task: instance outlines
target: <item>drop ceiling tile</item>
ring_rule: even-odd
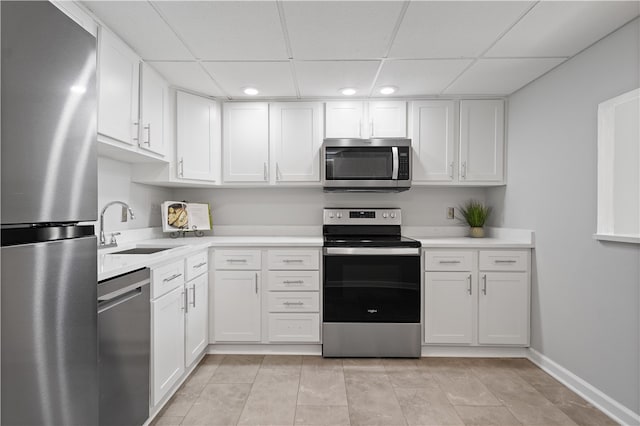
[[[275,1],[158,1],[153,4],[160,9],[170,24],[178,33],[198,58],[202,60],[267,60],[288,59],[285,42]]]
[[[356,97],[363,96],[368,96],[370,87],[373,83],[380,61],[295,61],[295,67],[301,96],[306,97],[340,97],[339,89],[346,87],[352,87],[357,89]]]
[[[473,65],[457,80],[443,93],[450,94],[506,95],[511,94],[564,61],[566,58],[525,58],[521,59],[480,59]]]
[[[203,66],[210,72],[218,84],[233,98],[251,98],[252,96],[245,95],[242,90],[245,87],[254,87],[260,90],[259,97],[279,97],[283,96],[292,97],[296,96],[291,69],[289,62],[202,62]]]
[[[434,59],[430,60],[402,60],[386,61],[383,66],[376,82],[376,88],[387,86],[396,86],[398,89],[394,96],[410,96],[431,95],[438,94],[448,86],[472,61],[471,59],[461,59],[441,60]],[[378,95],[375,91],[373,95]]]
[[[572,56],[632,19],[640,13],[640,2],[632,1],[546,1],[539,3],[495,45],[489,50],[485,56],[496,57],[533,57]]]
[[[91,11],[128,44],[145,60],[192,60],[193,56],[186,47],[148,2],[144,1],[87,1],[82,4],[91,10]]]
[[[286,1],[282,3],[294,59],[371,59],[382,58],[386,53],[394,27],[402,9],[402,2],[395,1],[329,1],[325,2],[311,1]]]
[[[476,57],[486,49],[534,3],[526,1],[419,1],[410,3],[389,55],[390,58],[443,58]]]
[[[177,62],[155,61],[150,61],[149,64],[166,78],[170,84],[178,87],[188,89],[200,93],[204,95],[221,97],[226,95],[216,85],[209,75],[205,72],[199,64],[195,62]]]

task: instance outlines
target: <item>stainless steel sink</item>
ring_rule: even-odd
[[[126,250],[108,253],[114,255],[137,254],[151,254],[171,249],[175,247],[165,247],[161,248],[157,247],[139,247]]]

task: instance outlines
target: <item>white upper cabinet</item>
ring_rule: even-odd
[[[349,101],[343,102],[327,102],[325,105],[325,138],[363,138],[364,103],[360,101],[349,102]]]
[[[412,145],[414,149],[412,177],[412,182],[453,182],[457,166],[455,156],[455,123],[454,119],[455,107],[454,101],[438,101],[417,101],[412,103],[413,130],[412,139]]]
[[[176,106],[177,114],[176,130],[177,140],[177,170],[178,178],[215,182],[219,174],[215,157],[219,151],[218,147],[220,142],[220,111],[218,103],[210,99],[181,92],[177,92],[177,102]]]
[[[268,103],[238,102],[238,103],[224,103],[223,118],[224,122],[223,129],[224,133],[223,137],[224,143],[223,151],[224,157],[223,167],[224,181],[231,183],[237,182],[268,183],[270,175],[269,168],[269,116]]]
[[[165,151],[164,117],[167,100],[168,84],[148,65],[143,63],[140,72],[140,135],[138,144],[142,148],[158,154],[164,155]]]
[[[121,41],[102,26],[99,33],[98,110],[98,133],[103,136],[115,141],[130,145],[135,145],[138,137],[138,100],[139,68],[140,58]]]
[[[278,183],[301,182],[320,182],[320,161],[319,154],[322,141],[322,103],[295,102],[270,104],[270,121],[271,171],[272,182]]]
[[[407,137],[407,103],[403,101],[373,101],[368,103],[369,111],[369,137],[373,138],[394,137]]]
[[[459,155],[460,161],[459,178],[461,182],[502,182],[504,178],[504,100],[462,100],[460,104],[460,151]]]
[[[406,101],[374,101],[370,102],[354,101],[346,101],[344,102],[327,102],[325,108],[325,138],[360,138],[383,137],[407,137],[407,124]]]

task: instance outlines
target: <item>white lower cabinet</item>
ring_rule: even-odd
[[[318,342],[320,337],[319,334],[320,329],[319,318],[319,314],[304,314],[274,313],[270,313],[268,325],[269,327],[269,341],[279,343],[312,342]]]
[[[213,315],[214,339],[218,342],[259,342],[261,338],[261,271],[239,271],[216,271],[214,282],[214,294]]]
[[[185,361],[186,365],[191,365],[205,349],[208,344],[208,274],[204,273],[186,284],[185,288],[187,304],[185,319]]]
[[[425,343],[443,345],[498,345],[529,346],[530,311],[530,250],[524,250],[432,250],[426,249],[425,254]]]
[[[185,370],[184,351],[185,322],[184,307],[184,289],[182,284],[170,292],[151,302],[152,324],[152,382],[151,386],[152,392],[152,405],[157,405],[183,374]]]

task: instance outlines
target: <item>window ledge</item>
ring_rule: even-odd
[[[593,238],[597,240],[618,242],[625,243],[640,244],[640,235],[627,235],[605,234],[593,234]]]

